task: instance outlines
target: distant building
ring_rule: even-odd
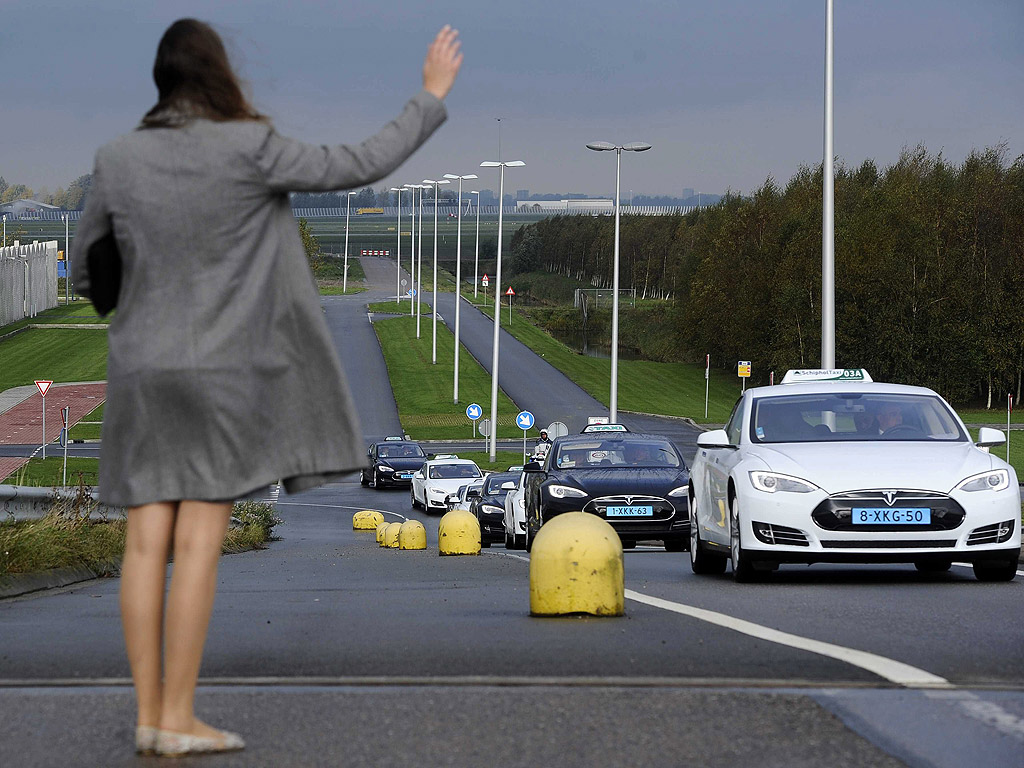
[[[522,189],[516,191],[516,196],[517,200],[524,201],[529,199],[530,194],[528,189]]]
[[[13,218],[24,219],[40,218],[41,213],[60,210],[59,206],[55,206],[29,199],[21,199],[7,203],[0,204],[0,214],[7,214]]]
[[[614,201],[609,199],[567,199],[548,201],[534,201],[519,199],[516,204],[516,212],[528,212],[532,211],[543,212],[561,211],[567,213],[605,213],[614,211]]]

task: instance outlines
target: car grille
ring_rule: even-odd
[[[980,527],[972,531],[968,537],[967,541],[967,545],[977,545],[1002,543],[1008,540],[1013,535],[1015,524],[1015,520],[1009,520],[1003,522]]]
[[[939,539],[935,540],[821,540],[822,548],[831,549],[915,549],[938,548],[953,548],[956,544],[956,540]]]
[[[752,525],[756,538],[763,543],[775,545],[808,547],[809,543],[805,534],[797,529],[779,525],[757,522],[753,522]]]
[[[611,522],[615,523],[628,520],[632,522],[663,522],[672,518],[676,512],[673,506],[666,498],[644,495],[612,495],[596,498],[587,503],[584,510],[598,514]],[[652,506],[654,515],[640,518],[616,517],[608,518],[606,512],[608,506]]]
[[[822,501],[810,515],[817,527],[830,531],[915,531],[919,532],[930,531],[953,530],[963,523],[966,513],[956,501],[944,494],[912,490],[885,491],[881,490],[867,490],[834,495]],[[927,507],[931,509],[931,523],[927,525],[855,525],[852,521],[852,507],[876,507],[880,509],[890,509],[896,507]]]

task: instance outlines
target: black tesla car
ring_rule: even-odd
[[[368,449],[368,467],[361,470],[360,483],[375,488],[389,487],[410,486],[413,474],[422,467],[427,458],[418,443],[400,438],[387,438],[383,441],[372,443]]]
[[[505,542],[505,499],[510,490],[514,490],[520,475],[518,472],[498,472],[487,475],[483,482],[479,495],[471,500],[470,510],[478,519],[481,531],[481,545],[488,548],[492,542]]]
[[[526,483],[527,549],[532,548],[533,539],[546,521],[563,512],[583,511],[595,514],[611,524],[627,549],[642,540],[662,540],[669,551],[684,551],[689,543],[688,491],[689,471],[679,451],[669,439],[662,436],[636,433],[609,432],[565,436],[556,439],[543,463],[526,464]]]

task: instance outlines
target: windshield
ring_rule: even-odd
[[[481,472],[475,464],[440,464],[436,465],[432,465],[429,470],[429,477],[432,479],[442,479],[475,478],[481,476]]]
[[[415,458],[424,457],[424,454],[419,445],[385,445],[379,445],[378,452],[379,457],[386,458]]]
[[[619,467],[656,468],[679,467],[682,463],[676,451],[668,441],[655,439],[641,440],[608,437],[604,439],[596,439],[592,442],[574,442],[560,446],[554,463],[558,469]]]
[[[509,491],[501,489],[501,485],[507,482],[518,483],[519,473],[494,473],[488,476],[484,483],[483,490],[483,495],[487,496],[504,497]]]
[[[750,425],[750,440],[755,443],[857,441],[967,441],[967,437],[946,405],[936,396],[907,394],[842,392],[760,398],[753,401]]]

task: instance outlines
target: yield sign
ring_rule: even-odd
[[[489,283],[489,279],[488,275],[485,274],[482,278],[481,282],[484,287],[488,287]]]
[[[514,296],[515,292],[511,286],[510,285],[505,293],[505,294],[509,296]]]
[[[53,382],[49,380],[37,380],[34,382],[40,392],[41,396],[45,397],[46,394]]]

